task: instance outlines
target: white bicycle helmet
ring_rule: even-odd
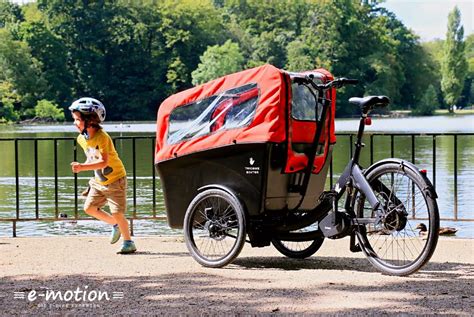
[[[105,120],[106,114],[106,110],[104,105],[98,100],[93,98],[87,97],[83,97],[73,102],[69,108],[70,111],[78,111],[84,114],[88,114],[95,113],[97,114],[101,123]]]

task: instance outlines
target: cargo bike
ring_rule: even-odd
[[[359,164],[364,128],[369,119],[368,115],[374,108],[387,106],[389,99],[383,95],[349,99],[350,103],[361,109],[361,116],[353,154],[345,169],[333,187],[326,190],[325,185],[333,148],[336,141],[334,125],[336,94],[337,89],[357,81],[343,78],[336,79],[324,69],[298,73],[287,72],[269,64],[226,76],[170,96],[158,107],[155,164],[160,177],[170,228],[183,228],[186,245],[193,258],[202,265],[208,267],[222,267],[234,261],[247,241],[254,247],[273,246],[284,255],[293,258],[305,258],[317,252],[325,238],[337,239],[349,236],[350,251],[364,253],[372,264],[384,274],[407,275],[417,271],[431,258],[437,244],[439,221],[436,192],[425,173],[409,162],[393,158],[385,159],[363,169]],[[422,222],[427,228],[423,235],[416,229]]]

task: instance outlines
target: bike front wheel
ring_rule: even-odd
[[[405,276],[418,271],[431,257],[436,247],[439,227],[439,217],[437,204],[434,196],[428,189],[430,185],[412,165],[404,164],[400,162],[387,162],[376,167],[368,172],[366,178],[379,201],[384,213],[374,211],[364,196],[359,192],[354,197],[354,210],[358,218],[365,219],[364,223],[360,222],[356,233],[362,250],[368,258],[372,265],[384,273],[391,275]]]

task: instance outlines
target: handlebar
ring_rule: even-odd
[[[315,89],[320,90],[325,90],[331,88],[335,88],[337,89],[342,87],[346,85],[354,85],[360,82],[356,79],[350,79],[342,77],[331,81],[327,83],[323,84],[316,84],[313,80],[314,77],[311,75],[306,77],[308,81]]]

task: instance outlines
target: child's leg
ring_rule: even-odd
[[[119,228],[124,240],[131,240],[131,236],[130,234],[128,222],[123,213],[114,213],[112,215],[117,224],[118,224]]]
[[[128,222],[125,215],[127,208],[126,196],[127,182],[126,177],[124,177],[109,185],[107,196],[107,200],[110,210],[115,221],[118,225],[124,240],[131,240]]]
[[[104,206],[107,200],[103,192],[93,186],[90,181],[90,189],[87,196],[86,200],[84,204],[84,211],[89,215],[95,218],[103,221],[109,224],[114,225],[118,222],[109,214],[100,209]]]
[[[113,225],[117,224],[117,222],[114,217],[113,217],[109,214],[106,212],[95,206],[91,206],[87,209],[85,209],[85,212],[89,215],[95,218],[103,221],[109,224]]]

